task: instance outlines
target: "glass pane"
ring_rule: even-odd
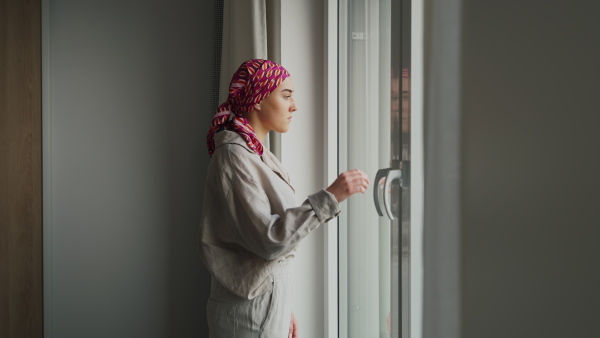
[[[373,189],[362,195],[353,197],[348,200],[340,217],[339,241],[340,337],[408,337],[409,307],[409,230],[410,226],[408,176],[401,180],[397,180],[385,191],[385,178],[375,183],[376,175],[380,169],[389,168],[409,174],[409,102],[402,99],[409,96],[409,58],[402,57],[405,51],[401,42],[402,28],[410,28],[410,20],[400,21],[403,9],[410,14],[410,1],[390,0],[340,0],[340,27],[340,103],[339,131],[340,139],[340,171],[358,168],[363,170],[371,177],[372,187],[379,185],[382,196],[387,195],[387,203],[395,216],[392,222],[388,216],[380,217],[375,209]]]

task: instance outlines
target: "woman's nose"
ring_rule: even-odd
[[[297,109],[297,105],[296,107],[295,101],[293,101],[291,106],[290,108],[292,112],[295,112]]]

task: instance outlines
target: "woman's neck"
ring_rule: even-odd
[[[265,128],[257,117],[256,115],[257,111],[253,111],[249,113],[244,117],[248,120],[249,124],[252,128],[255,134],[259,141],[260,141],[263,145],[266,138],[266,136],[269,132],[268,128]]]

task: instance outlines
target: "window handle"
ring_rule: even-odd
[[[393,181],[402,179],[402,169],[395,169],[387,168],[385,169],[381,169],[377,172],[375,180],[374,191],[374,202],[379,216],[384,216],[382,209],[380,205],[379,193],[380,185],[383,181],[383,205],[387,215],[390,220],[393,220],[395,216],[392,211],[390,197],[391,186]]]

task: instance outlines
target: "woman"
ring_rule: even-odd
[[[339,203],[355,193],[366,191],[370,181],[362,171],[355,170],[341,174],[332,185],[311,195],[301,205],[297,203],[288,174],[273,154],[261,146],[269,131],[286,132],[297,109],[293,96],[294,88],[288,72],[278,64],[267,60],[248,60],[241,65],[232,78],[227,101],[218,108],[207,136],[208,153],[212,156],[207,175],[200,239],[200,255],[203,263],[211,273],[211,292],[207,307],[210,338],[255,337],[297,337],[299,327],[291,310],[292,280],[289,261],[294,257],[297,245],[310,232],[339,214]]]

